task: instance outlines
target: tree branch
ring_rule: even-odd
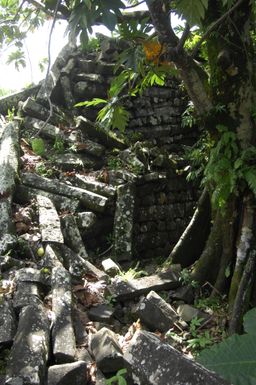
[[[190,28],[188,23],[186,23],[185,28],[181,37],[178,43],[177,48],[178,53],[184,46],[185,42],[188,37],[190,32]]]
[[[193,49],[193,50],[190,56],[194,58],[197,54],[199,49],[202,44],[214,30],[215,29],[224,22],[225,19],[235,10],[236,10],[244,0],[238,0],[236,4],[232,7],[224,14],[210,26],[208,30],[206,31],[198,42]]]

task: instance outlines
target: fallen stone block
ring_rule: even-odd
[[[25,266],[25,262],[9,256],[7,255],[3,256],[0,256],[0,271],[3,272],[4,272],[13,268],[21,268]]]
[[[183,304],[178,306],[177,311],[178,314],[181,319],[186,322],[190,322],[193,318],[201,318],[204,320],[210,319],[211,315],[200,310],[190,305],[186,304]]]
[[[53,204],[50,199],[44,196],[37,195],[38,208],[39,212],[39,224],[43,242],[51,242],[64,243],[64,241],[61,229],[59,216]]]
[[[116,192],[116,188],[115,187],[108,184],[96,181],[91,178],[87,177],[83,175],[76,174],[73,179],[74,182],[76,186],[93,192],[107,197],[115,197]]]
[[[87,382],[87,367],[86,362],[82,361],[76,361],[78,362],[50,366],[48,370],[48,380],[47,385],[85,385]]]
[[[50,114],[50,111],[42,105],[37,102],[30,97],[23,103],[22,108],[22,110],[28,115],[35,118],[42,120],[46,120]],[[52,116],[50,120],[50,123],[58,125],[63,119],[62,117],[53,112]]]
[[[7,366],[7,373],[6,378],[11,381],[16,377],[23,380],[25,385],[42,385],[45,383],[46,373],[46,368],[49,352],[50,324],[47,315],[43,306],[33,306],[29,305],[22,309],[19,320],[18,329],[16,334]],[[14,384],[16,382],[9,382]]]
[[[15,314],[13,308],[9,302],[5,301],[4,302],[0,304],[0,349],[7,347],[12,344],[16,332],[17,326],[17,324]]]
[[[77,120],[76,128],[79,129],[87,135],[92,139],[96,139],[104,146],[108,148],[114,148],[123,149],[127,147],[121,140],[115,137],[110,135],[107,131],[105,131],[98,126],[94,123],[82,116],[78,116],[76,122]]]
[[[23,204],[28,202],[32,199],[36,198],[37,195],[39,195],[47,197],[51,200],[58,211],[64,211],[75,212],[78,210],[79,204],[79,199],[74,199],[76,198],[71,199],[65,196],[53,193],[48,192],[43,190],[37,189],[30,187],[22,185],[18,185],[16,191],[14,195],[15,202]]]
[[[181,287],[174,291],[170,291],[168,294],[169,299],[174,300],[179,300],[183,301],[188,304],[192,304],[194,301],[195,295],[193,287],[189,285],[187,285],[182,287]]]
[[[61,218],[61,223],[65,244],[69,247],[81,257],[87,260],[88,256],[88,255],[86,250],[79,230],[77,226],[76,221],[73,215],[66,215]]]
[[[97,216],[92,212],[79,212],[77,215],[77,224],[79,229],[84,233],[85,233],[89,230],[95,225],[97,220]]]
[[[165,301],[156,293],[152,290],[148,295],[141,300],[137,306],[135,312],[138,317],[151,331],[157,330],[161,332],[167,332],[171,328],[178,317],[176,311]]]
[[[188,358],[168,344],[163,342],[154,334],[146,331],[137,331],[133,337],[124,355],[124,359],[128,366],[128,371],[132,371],[132,375],[136,384],[145,385],[219,385],[228,385],[228,382],[222,379],[216,374],[210,371]]]
[[[67,184],[54,179],[53,180],[40,176],[36,174],[28,173],[24,173],[22,177],[23,184],[28,186],[33,187],[39,188],[50,192],[55,193],[66,196],[70,198],[78,198],[83,205],[87,208],[97,212],[103,212],[106,208],[108,202],[107,198],[83,189],[77,187],[73,187]]]
[[[134,230],[133,226],[134,222],[135,198],[135,187],[133,183],[127,183],[124,185],[122,185],[117,188],[117,198],[115,215],[114,222],[114,251],[117,261],[131,260],[133,255],[133,236]]]
[[[118,341],[117,337],[114,332],[113,333],[109,328],[104,327],[96,333],[92,335],[90,346],[90,348],[95,358],[97,366],[103,373],[112,373],[124,367],[124,363],[122,351]]]
[[[136,279],[132,279],[127,282],[119,278],[112,282],[113,283],[107,287],[111,295],[118,300],[123,300],[135,298],[148,293],[152,290],[157,291],[174,289],[180,286],[179,275],[177,272],[169,270],[165,272],[159,273],[155,275],[144,277]]]
[[[25,267],[16,271],[15,276],[15,278],[18,283],[23,282],[28,282],[40,284],[47,287],[51,286],[50,277],[41,270],[29,267]]]
[[[49,269],[47,268],[52,268],[57,266],[61,266],[63,261],[64,260],[60,260],[57,255],[53,249],[51,245],[47,244],[45,248],[43,257],[40,260],[38,264],[39,266],[43,268],[43,267]]]
[[[103,270],[109,275],[113,277],[114,276],[120,273],[121,271],[120,267],[110,258],[108,258],[104,260],[103,259],[102,264]]]
[[[63,267],[59,266],[52,269],[52,311],[54,315],[52,334],[53,355],[56,363],[64,363],[73,362],[75,357],[76,344],[74,330],[72,320],[72,304],[71,281],[69,274]]]
[[[93,159],[90,157],[83,154],[66,153],[64,154],[60,154],[54,155],[52,159],[56,166],[62,170],[65,171],[83,170],[85,169],[89,170],[91,169],[96,170],[102,167],[103,163],[102,161],[97,158]]]
[[[23,308],[28,306],[29,305],[39,306],[43,305],[41,292],[39,288],[38,284],[31,282],[21,282],[17,284],[17,289],[14,294],[13,299],[13,305],[14,309],[18,312]]]
[[[108,275],[99,269],[91,263],[78,255],[65,245],[58,244],[53,246],[52,247],[57,256],[59,260],[63,261],[64,266],[69,272],[72,276],[81,278],[82,274],[90,274],[95,276],[99,280],[109,281]]]
[[[113,319],[115,309],[109,305],[105,304],[99,304],[99,305],[92,307],[89,309],[88,314],[89,318],[93,321],[96,321],[104,323],[110,323]]]

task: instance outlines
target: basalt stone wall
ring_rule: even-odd
[[[187,184],[185,177],[181,176],[169,177],[144,183],[137,185],[136,196],[135,227],[134,225],[134,255],[138,258],[144,258],[165,257],[169,255],[170,251],[178,240],[193,214],[198,196],[198,190]]]
[[[169,79],[165,86],[161,87],[153,86],[144,91],[143,95],[126,99],[125,104],[130,113],[130,118],[126,133],[134,143],[137,139],[141,142],[139,155],[135,150],[135,157],[138,161],[134,181],[134,216],[131,215],[133,236],[132,243],[132,256],[137,258],[166,257],[169,253],[188,223],[193,213],[198,196],[197,189],[186,182],[185,175],[175,171],[180,170],[181,158],[184,151],[183,145],[189,146],[195,143],[198,136],[198,130],[194,127],[182,127],[181,121],[188,102],[187,96],[176,79]],[[109,45],[104,51],[96,53],[84,53],[75,47],[69,46],[64,48],[53,66],[49,77],[44,87],[41,87],[36,97],[36,101],[42,106],[48,107],[47,95],[52,98],[54,114],[50,121],[56,125],[55,116],[59,115],[58,106],[69,115],[71,124],[79,114],[94,122],[99,108],[94,107],[86,108],[74,108],[75,103],[96,97],[107,98],[107,91],[111,81],[115,64],[116,47]],[[89,138],[98,142],[98,137],[90,138],[90,132],[88,131]]]

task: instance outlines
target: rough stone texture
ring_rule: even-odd
[[[116,189],[115,187],[105,183],[100,182],[93,180],[90,178],[83,175],[76,174],[74,178],[74,184],[79,187],[90,190],[91,191],[98,194],[108,197],[114,197],[116,193]]]
[[[22,108],[23,112],[30,116],[38,119],[43,121],[47,119],[50,114],[50,112],[48,108],[46,108],[41,104],[29,97],[26,101],[27,102],[23,103]],[[63,117],[53,112],[53,114],[50,120],[50,123],[58,125],[57,124],[61,121],[63,121]]]
[[[137,331],[133,337],[129,346],[124,355],[125,362],[128,362],[132,371],[136,384],[143,385],[225,385],[229,385],[226,381],[222,379],[214,373],[209,371],[200,365],[182,355],[182,354],[168,344],[161,342],[157,336],[149,332],[143,331]]]
[[[48,287],[51,285],[50,281],[49,276],[41,271],[41,270],[29,267],[25,267],[18,270],[15,275],[16,280],[18,283],[23,282],[28,282],[40,284]]]
[[[178,288],[180,284],[179,278],[179,274],[175,272],[171,271],[167,271],[159,274],[130,280],[127,282],[119,279],[114,281],[108,288],[110,294],[118,300],[124,300],[138,297],[143,294],[149,293],[151,290],[158,291]]]
[[[14,311],[10,303],[6,301],[4,301],[4,302],[0,304],[0,348],[6,347],[10,345],[13,341],[13,339],[15,335],[17,326]]]
[[[72,276],[81,278],[81,275],[88,273],[94,276],[100,280],[108,281],[109,278],[106,273],[105,273],[88,261],[84,259],[74,252],[69,248],[65,245],[53,245],[53,249],[57,256],[59,260],[63,261],[63,264]]]
[[[75,220],[75,218],[71,215],[67,215],[61,218],[61,223],[64,237],[65,241],[65,244],[69,247],[81,257],[87,260],[88,256],[88,255]]]
[[[100,162],[97,158],[93,159],[83,154],[66,153],[64,154],[58,154],[53,156],[53,160],[57,167],[64,171],[84,170],[85,169],[89,170],[92,169],[96,169],[100,168],[103,164],[101,160]]]
[[[59,266],[53,268],[52,273],[52,311],[54,315],[54,319],[52,333],[53,354],[56,363],[65,363],[74,361],[76,345],[71,313],[72,311],[72,304],[71,281],[69,274],[63,267]]]
[[[77,117],[77,123],[76,128],[81,130],[83,132],[90,138],[95,139],[104,146],[108,148],[117,148],[122,149],[126,148],[126,145],[119,139],[113,136],[110,136],[109,132],[104,131],[95,124],[89,120],[82,116]]]
[[[193,318],[198,317],[196,318],[201,318],[205,320],[209,319],[210,317],[210,315],[190,305],[186,304],[183,304],[178,306],[177,311],[178,314],[181,319],[186,322],[190,322]]]
[[[15,310],[19,312],[21,309],[29,305],[32,305],[39,306],[43,304],[42,299],[42,294],[41,292],[38,284],[31,282],[22,282],[18,283],[17,288],[14,294],[13,301],[13,306]]]
[[[31,130],[35,134],[40,131],[40,136],[50,139],[55,140],[56,138],[60,138],[64,141],[64,135],[60,128],[56,126],[49,123],[45,124],[45,122],[46,121],[35,118],[29,117],[31,116],[26,116],[24,119],[23,123],[26,130]]]
[[[135,309],[136,314],[147,327],[152,331],[158,330],[161,332],[166,332],[172,327],[174,323],[177,319],[177,314],[175,310],[155,292],[151,291],[146,297],[141,300],[137,306],[136,311]]]
[[[86,370],[87,370],[86,362],[82,361],[77,361],[77,362],[65,364],[51,366],[48,370],[48,380],[47,385],[85,385],[87,382],[87,374]]]
[[[50,325],[45,310],[42,306],[30,306],[25,307],[21,312],[19,320],[18,329],[15,337],[7,367],[7,379],[18,377],[24,380],[25,385],[44,385],[46,373],[46,364],[48,359],[49,349],[49,345]]]
[[[117,275],[121,270],[119,266],[110,258],[108,258],[102,261],[102,265],[103,269],[108,275],[113,276]]]
[[[83,233],[91,229],[95,224],[97,219],[96,215],[92,212],[79,212],[77,215],[77,223],[78,227]]]
[[[94,321],[109,323],[113,320],[113,318],[115,310],[114,308],[106,304],[101,304],[90,308],[89,312],[88,310],[88,315],[91,320]]]
[[[70,197],[78,198],[83,205],[87,208],[97,212],[102,212],[105,210],[108,200],[107,198],[91,192],[86,190],[68,185],[57,180],[51,180],[47,178],[39,176],[35,174],[25,173],[22,178],[23,184],[27,185],[31,187],[38,187],[44,190],[66,196]]]
[[[63,237],[60,224],[60,220],[56,210],[53,204],[50,199],[44,196],[38,195],[37,196],[38,207],[39,213],[39,224],[43,242],[51,242],[64,243]]]
[[[133,256],[133,230],[135,202],[135,187],[133,183],[128,183],[118,187],[117,190],[117,198],[115,215],[114,224],[114,250],[116,257],[117,261],[131,260]]]
[[[3,272],[4,272],[11,269],[15,267],[16,268],[20,268],[24,267],[25,263],[24,261],[19,260],[15,258],[9,257],[11,256],[5,255],[7,256],[0,256],[0,271]]]
[[[98,368],[104,373],[112,373],[124,367],[123,354],[117,338],[115,334],[108,328],[104,327],[99,331],[97,333],[93,334],[91,339],[90,348],[95,358]]]
[[[22,91],[16,92],[6,96],[0,97],[0,114],[3,115],[7,115],[9,110],[11,111],[13,107],[17,110],[19,102],[21,101],[25,101],[29,96],[35,96],[38,91],[40,87],[40,83],[39,85],[24,89]]]
[[[27,203],[32,199],[36,198],[37,195],[39,195],[47,197],[51,200],[58,211],[63,211],[76,212],[78,209],[79,203],[79,199],[74,199],[76,198],[71,199],[65,196],[57,194],[53,194],[46,191],[26,186],[22,185],[18,185],[14,196],[15,202],[24,204]]]
[[[169,299],[174,300],[181,300],[188,304],[192,304],[194,301],[195,295],[193,287],[189,285],[187,285],[177,289],[176,291],[170,291],[168,294]]]

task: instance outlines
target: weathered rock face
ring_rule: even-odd
[[[226,381],[189,359],[185,357],[175,349],[169,345],[161,342],[160,339],[153,334],[145,331],[140,331],[135,334],[123,358],[128,362],[133,373],[133,378],[138,385],[179,385],[183,384],[190,385],[229,385]]]

